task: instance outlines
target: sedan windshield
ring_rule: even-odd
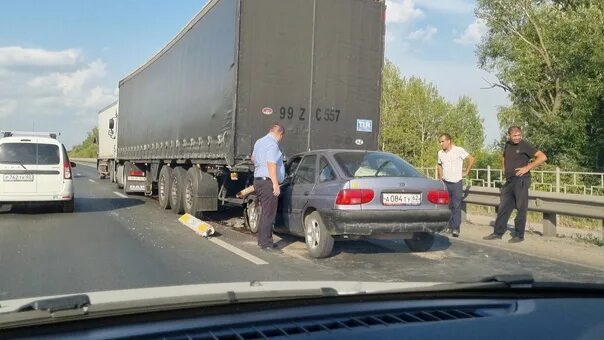
[[[341,152],[335,154],[334,157],[347,177],[355,178],[362,177],[422,177],[422,175],[409,164],[400,158],[392,154],[383,152]]]

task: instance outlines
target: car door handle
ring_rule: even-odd
[[[308,196],[310,192],[309,191],[305,191],[304,194],[304,196]]]

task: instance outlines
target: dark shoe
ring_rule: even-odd
[[[460,232],[456,230],[453,230],[452,232],[452,236],[456,238],[459,237]]]
[[[502,239],[502,235],[495,233],[493,233],[491,234],[484,237],[483,236],[483,240],[491,240]]]
[[[519,237],[515,236],[511,238],[508,242],[509,243],[519,243],[524,241],[524,238]]]

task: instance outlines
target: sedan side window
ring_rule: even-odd
[[[310,155],[303,158],[296,172],[294,180],[294,184],[311,184],[315,182],[315,177],[316,155]]]
[[[325,158],[326,157],[322,157],[320,158],[319,171],[319,181],[320,183],[334,180],[336,177],[334,172],[333,169],[329,163]]]

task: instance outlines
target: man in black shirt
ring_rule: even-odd
[[[531,183],[530,170],[545,162],[548,159],[544,153],[522,139],[522,132],[519,126],[513,126],[508,129],[508,141],[505,145],[503,155],[503,166],[506,183],[501,189],[500,200],[500,204],[498,210],[493,233],[483,238],[487,240],[501,239],[507,228],[507,223],[514,208],[517,209],[517,215],[514,221],[515,229],[515,235],[508,241],[511,243],[523,242],[528,208],[528,191]],[[533,157],[534,161],[530,162]]]

